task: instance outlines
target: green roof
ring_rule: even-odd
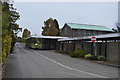
[[[105,26],[100,26],[94,25],[82,24],[69,23],[65,23],[71,28],[76,29],[82,29],[95,30],[108,31],[113,31],[113,30]]]

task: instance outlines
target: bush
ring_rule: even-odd
[[[16,42],[16,38],[14,34],[12,34],[11,37],[12,41],[11,39],[11,47],[10,52],[11,54],[14,50],[14,47]]]
[[[10,35],[6,35],[3,39],[3,45],[2,50],[3,52],[5,48],[6,55],[8,56],[8,54],[9,54],[11,49],[11,45],[12,39]]]
[[[2,52],[2,60],[3,64],[5,61],[7,56],[5,48]]]
[[[93,55],[89,54],[86,54],[85,57],[85,59],[93,60],[97,60],[97,57]]]
[[[67,54],[67,51],[61,51],[62,54]]]
[[[41,48],[42,46],[43,45],[39,43],[38,42],[36,46],[36,43],[30,43],[30,46],[33,48]]]
[[[103,61],[105,60],[105,57],[103,56],[98,56],[98,60]]]
[[[93,60],[98,60],[97,56],[94,56],[93,54]]]
[[[76,50],[70,54],[70,56],[75,58],[80,57],[84,58],[85,54],[84,50]]]
[[[89,60],[93,59],[93,56],[90,54],[86,54],[85,57],[85,59],[91,59]]]
[[[2,62],[4,63],[6,58],[9,54],[11,49],[11,45],[12,39],[10,35],[5,35],[7,36],[3,37],[2,48]]]
[[[62,53],[60,52],[62,51],[58,50],[59,53]]]
[[[66,54],[70,55],[72,53],[68,51]]]

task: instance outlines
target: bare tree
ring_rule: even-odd
[[[111,29],[114,30],[116,32],[120,32],[120,23],[116,23],[115,26],[116,27]]]

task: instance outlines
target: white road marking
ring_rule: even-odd
[[[83,71],[72,68],[64,65],[60,63],[49,58],[35,51],[34,50],[35,53],[47,59],[48,60],[53,62],[59,65],[68,69],[76,71],[87,74],[94,76],[97,76],[103,78],[110,78],[108,77],[107,77],[95,74]]]

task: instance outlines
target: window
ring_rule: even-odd
[[[87,32],[86,34],[86,30],[83,30],[82,33],[83,36],[86,36]]]
[[[91,31],[87,31],[87,36],[91,36]]]
[[[97,35],[97,31],[93,31],[93,35]]]
[[[99,31],[98,34],[99,35],[103,33]]]
[[[81,30],[77,30],[77,36],[80,37],[81,35]]]
[[[67,32],[67,28],[65,28],[65,35]]]

